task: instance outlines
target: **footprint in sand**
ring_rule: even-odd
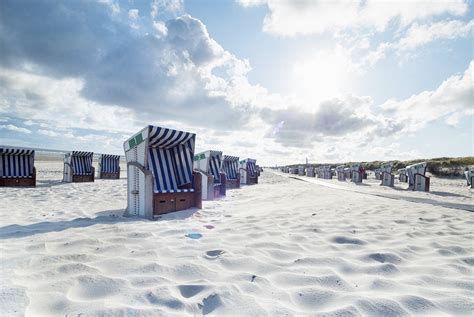
[[[188,233],[190,234],[186,234],[185,236],[191,239],[198,239],[202,238],[202,234],[198,233]]]
[[[208,229],[213,229],[214,227],[215,226],[211,225],[208,224],[203,226]]]
[[[206,255],[204,256],[208,259],[215,259],[224,254],[226,252],[223,250],[210,250],[205,253]]]

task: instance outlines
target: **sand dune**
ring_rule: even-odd
[[[472,315],[474,309],[473,242],[474,214],[463,209],[446,208],[453,204],[472,206],[472,191],[458,184],[459,180],[432,180],[432,190],[436,193],[416,193],[380,187],[371,181],[364,186],[328,181],[333,187],[323,186],[264,172],[258,185],[230,191],[225,199],[204,203],[203,210],[190,210],[167,215],[154,222],[120,216],[126,204],[125,190],[126,180],[108,181],[97,180],[94,184],[61,184],[61,162],[38,162],[38,187],[34,189],[0,188],[2,224],[0,230],[2,262],[1,267],[0,314],[5,316],[114,315],[152,316],[213,315],[308,315],[347,316]]]

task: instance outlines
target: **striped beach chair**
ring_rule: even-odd
[[[136,216],[153,219],[163,214],[195,207],[202,208],[201,174],[193,171],[193,161],[196,135],[192,133],[149,125],[123,143],[127,165],[127,203],[126,216]]]
[[[226,186],[225,173],[221,171],[222,169],[222,152],[209,150],[195,155],[193,166],[195,171],[201,173],[202,177],[202,200],[212,200],[220,196],[225,196],[226,192]]]
[[[224,155],[222,166],[222,168],[225,174],[226,188],[227,189],[240,188],[240,184],[239,161],[239,157],[235,156]]]
[[[346,175],[344,171],[345,167],[344,165],[339,165],[341,166],[337,166],[336,169],[337,179],[340,181],[345,181],[346,179]]]
[[[92,165],[93,161],[93,152],[75,151],[71,151],[73,152],[66,153],[64,159],[63,182],[94,182],[95,176],[95,169]]]
[[[430,178],[425,176],[427,165],[426,161],[421,163],[413,164],[406,167],[408,177],[408,190],[429,192],[430,186]]]
[[[472,190],[474,187],[474,168],[472,167],[470,168],[466,168],[466,170],[464,172],[465,177],[467,182],[467,186],[471,186],[470,187]]]
[[[35,151],[26,149],[16,148],[4,147],[0,149],[0,187],[13,187],[36,186],[36,171],[34,164]]]
[[[258,184],[258,177],[256,167],[256,161],[257,160],[248,158],[239,162],[240,179],[240,183],[243,184],[249,185],[254,184]]]
[[[306,170],[306,176],[311,177],[315,177],[315,168],[311,166],[309,167],[307,167]]]
[[[361,163],[354,163],[352,164],[351,165],[351,181],[357,184],[362,183],[364,171]]]
[[[404,182],[404,183],[408,182],[408,176],[406,170],[406,168],[400,168],[402,169],[398,169],[399,178],[399,182]]]
[[[119,179],[120,177],[120,156],[118,155],[113,155],[103,154],[99,156],[98,170],[97,177],[100,179]]]
[[[301,176],[305,176],[305,167],[303,166],[298,166],[298,175]]]
[[[345,179],[347,179],[351,180],[351,168],[349,167],[345,167],[344,169]]]
[[[389,162],[381,164],[380,169],[379,168],[381,177],[380,175],[381,184],[379,185],[393,187],[394,185],[394,176],[392,173],[392,168],[393,164]]]

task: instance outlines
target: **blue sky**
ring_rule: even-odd
[[[0,144],[71,150],[90,150],[102,153],[122,153],[122,142],[147,123],[197,132],[197,150],[215,149],[243,157],[255,157],[265,164],[279,164],[304,161],[306,157],[315,162],[333,162],[353,160],[384,160],[473,155],[473,71],[473,15],[471,2],[459,0],[432,3],[424,1],[403,2],[369,1],[335,2],[270,0],[204,1],[157,0],[141,1],[0,1],[0,44],[5,53],[0,58]]]

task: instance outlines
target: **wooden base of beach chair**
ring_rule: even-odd
[[[414,174],[414,185],[413,190],[416,191],[420,191],[429,192],[430,186],[430,178],[425,176],[421,174]]]
[[[381,180],[381,184],[379,185],[393,187],[394,185],[394,175],[391,175],[393,174],[386,172],[384,172],[380,175],[382,175]]]
[[[73,175],[72,178],[72,182],[94,182],[95,178],[95,169],[93,166],[91,170],[91,175]]]
[[[474,189],[474,176],[471,176],[470,179],[470,188],[473,189]]]
[[[120,177],[120,172],[116,173],[105,173],[103,172],[101,173],[99,178],[102,179],[119,179]]]
[[[28,178],[0,178],[0,187],[35,187],[36,185],[36,170],[34,167],[33,172],[33,176]]]
[[[229,189],[233,189],[240,188],[240,176],[238,176],[238,178],[234,180],[232,180],[226,179],[226,190]]]
[[[202,209],[202,179],[200,173],[193,172],[194,184],[194,192],[161,193],[153,193],[153,216],[159,215],[191,208],[195,208]]]
[[[247,178],[247,185],[259,184],[258,183],[258,176],[253,177],[249,176]]]

